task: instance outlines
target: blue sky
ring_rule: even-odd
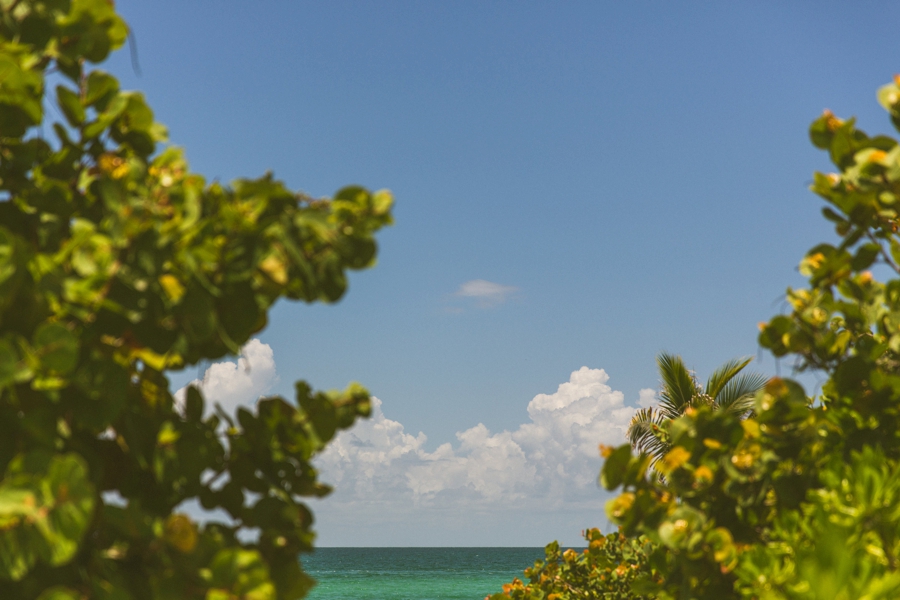
[[[271,350],[259,390],[287,394],[298,377],[326,389],[360,380],[380,399],[384,439],[358,437],[356,448],[408,443],[388,470],[368,483],[412,488],[413,474],[437,464],[506,465],[480,451],[515,443],[532,459],[517,431],[536,422],[526,409],[538,394],[552,395],[584,365],[594,370],[587,396],[608,407],[637,406],[640,390],[658,386],[654,357],[661,350],[680,353],[701,377],[729,357],[758,354],[757,369],[774,374],[775,360],[758,352],[756,323],[781,311],[785,287],[802,283],[795,266],[806,249],[833,236],[807,186],[815,169],[828,170],[827,157],[809,144],[805,128],[826,107],[840,116],[856,115],[866,131],[886,131],[890,124],[875,100],[875,90],[900,70],[900,47],[894,42],[900,6],[888,3],[436,2],[192,2],[119,0],[118,7],[135,31],[141,75],[136,77],[126,48],[106,64],[130,88],[141,89],[197,172],[226,181],[271,170],[292,187],[324,196],[351,182],[394,191],[396,226],[381,233],[378,267],[352,276],[349,294],[334,306],[279,305],[259,340]],[[487,493],[469,480],[453,488],[423,487],[394,496],[384,490],[352,493],[356,464],[334,458],[326,475],[343,482],[333,498],[315,506],[323,545],[541,545],[554,538],[573,544],[582,526],[605,525],[602,494],[594,487],[538,505],[546,489],[513,482],[508,490]],[[477,448],[457,435],[481,424],[490,432]],[[592,424],[617,423],[624,417],[597,413]],[[595,474],[595,463],[580,462],[568,467]],[[452,458],[435,454],[449,442]],[[504,288],[478,288],[478,279]],[[177,385],[200,373],[174,377]]]

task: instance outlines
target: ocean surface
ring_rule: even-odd
[[[303,569],[319,582],[307,598],[314,600],[481,600],[487,595],[501,591],[501,586],[516,577],[523,579],[523,570],[545,555],[543,548],[317,548],[313,554],[302,556]]]

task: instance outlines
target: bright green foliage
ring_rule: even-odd
[[[652,594],[657,598],[838,599],[891,599],[900,597],[900,268],[900,145],[887,136],[870,137],[827,112],[810,127],[813,144],[829,152],[837,172],[816,175],[812,189],[829,203],[823,214],[835,224],[840,242],[815,246],[801,262],[801,272],[809,278],[808,288],[787,291],[793,311],[761,325],[760,342],[777,356],[793,355],[799,368],[817,370],[824,380],[820,395],[811,399],[798,383],[785,379],[771,379],[756,397],[754,418],[742,420],[736,415],[703,407],[689,409],[669,426],[670,448],[659,462],[665,481],[647,477],[648,457],[632,457],[626,445],[612,452],[603,469],[603,482],[610,489],[622,486],[622,493],[607,504],[607,514],[630,535],[645,535],[657,545],[648,562],[664,579]],[[879,99],[900,128],[900,79],[879,91]],[[876,280],[872,268],[887,276],[885,284]]]
[[[316,200],[290,191],[269,175],[224,186],[190,172],[180,150],[158,146],[166,137],[140,93],[122,91],[112,75],[87,68],[124,43],[128,30],[108,0],[0,0],[0,474],[0,598],[33,600],[195,598],[265,600],[303,597],[311,582],[301,571],[297,555],[312,548],[312,517],[301,497],[327,494],[309,461],[337,432],[369,412],[369,394],[356,384],[341,392],[318,393],[299,381],[296,402],[271,397],[233,415],[207,409],[200,391],[190,387],[183,406],[175,406],[165,372],[232,354],[266,324],[267,312],[279,297],[308,301],[336,301],[346,289],[346,270],[372,266],[376,250],[373,233],[390,222],[391,195],[351,186],[330,199]],[[177,510],[188,499],[229,515],[229,523],[197,524]],[[55,89],[47,89],[48,74],[54,72]]]
[[[88,481],[83,462],[76,454],[53,454],[39,451],[17,456],[7,467],[5,476],[0,486],[0,568],[14,579],[20,579],[39,561],[56,566],[69,562],[77,550],[77,541],[82,538],[88,526],[94,507],[94,492]]]
[[[619,533],[611,533],[604,536],[597,528],[584,532],[588,547],[581,552],[570,549],[562,551],[556,541],[545,547],[546,559],[536,561],[534,567],[524,570],[529,582],[524,583],[518,579],[503,586],[503,592],[490,596],[488,600],[575,600],[582,599],[605,600],[628,600],[642,598],[636,593],[643,587],[653,587],[655,576],[648,564],[648,555],[653,546],[646,538],[629,538]]]
[[[755,395],[765,385],[766,377],[760,374],[751,372],[747,373],[742,372],[752,359],[748,358],[731,360],[720,366],[710,375],[705,386],[701,386],[695,375],[687,368],[680,356],[661,353],[656,357],[662,384],[659,394],[659,406],[639,409],[631,420],[627,433],[627,437],[636,451],[649,453],[655,462],[664,456],[670,448],[667,430],[668,424],[682,415],[690,407],[709,406],[716,410],[721,410],[744,416],[752,412]]]

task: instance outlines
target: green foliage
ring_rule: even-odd
[[[714,374],[703,391],[678,357],[661,355],[659,364],[664,383],[660,412],[639,414],[631,428],[631,441],[646,454],[633,455],[629,444],[603,450],[606,460],[599,479],[606,489],[622,491],[606,505],[607,516],[625,533],[619,544],[641,546],[641,573],[623,589],[586,567],[587,559],[559,561],[557,546],[548,546],[548,561],[537,563],[530,585],[515,581],[493,598],[642,597],[662,600],[739,598],[758,600],[886,600],[900,597],[900,211],[900,145],[888,136],[871,137],[827,111],[810,126],[812,144],[828,152],[838,172],[815,175],[812,189],[829,203],[822,214],[835,224],[840,243],[815,246],[802,260],[799,271],[810,280],[807,288],[787,291],[792,311],[760,325],[760,344],[778,357],[793,356],[797,369],[817,371],[825,380],[819,395],[811,398],[795,380],[741,381],[758,389],[751,406],[745,393],[731,394],[736,401],[717,402],[716,390],[723,393],[746,363],[731,361]],[[900,75],[877,94],[895,126],[900,130]],[[883,284],[874,278],[873,268],[889,277]],[[649,470],[653,463],[661,478]]]
[[[38,451],[30,454],[17,456],[8,466],[0,489],[0,569],[14,579],[21,579],[40,561],[56,566],[69,562],[77,551],[78,543],[86,531],[95,504],[93,489],[88,483],[84,462],[75,454],[54,455]]]
[[[312,584],[299,567],[298,553],[312,549],[312,515],[301,498],[328,494],[309,461],[337,432],[369,412],[369,394],[357,384],[342,392],[317,392],[299,381],[296,402],[271,397],[234,415],[208,410],[198,389],[188,388],[184,406],[175,405],[165,372],[232,354],[266,323],[268,309],[281,297],[309,302],[338,300],[346,289],[346,270],[372,266],[376,251],[373,233],[390,222],[391,195],[349,186],[330,199],[315,199],[290,191],[270,175],[220,186],[190,171],[180,149],[160,146],[166,135],[140,93],[120,90],[115,77],[89,67],[123,44],[129,31],[108,0],[0,0],[0,474],[0,597],[47,600],[192,598],[261,600],[301,598]],[[229,522],[198,524],[177,510],[188,500],[229,516]],[[51,122],[43,108],[54,103],[64,122]],[[51,72],[58,85],[45,89]]]
[[[761,325],[760,343],[778,356],[793,356],[799,369],[818,371],[825,380],[818,397],[810,398],[796,381],[773,378],[756,397],[753,417],[744,421],[730,412],[692,406],[668,427],[670,445],[658,464],[665,479],[646,477],[646,456],[625,456],[623,448],[612,452],[604,469],[606,486],[623,492],[607,504],[607,514],[629,535],[644,535],[656,545],[648,561],[661,577],[651,594],[656,598],[853,599],[888,599],[900,596],[900,375],[900,215],[900,145],[888,136],[871,137],[827,112],[810,127],[812,143],[828,152],[838,172],[815,175],[812,189],[830,204],[822,213],[834,223],[840,242],[815,246],[802,261],[799,269],[810,280],[807,288],[787,291],[792,311]],[[878,92],[895,125],[900,126],[900,79]],[[889,276],[884,284],[875,279],[872,268]]]
[[[571,600],[584,599],[607,600],[626,600],[642,598],[636,593],[644,587],[653,588],[656,577],[648,563],[648,555],[653,545],[645,538],[628,538],[620,533],[611,533],[604,536],[598,529],[592,529],[584,532],[588,547],[581,552],[577,552],[573,549],[561,550],[557,541],[547,545],[545,549],[546,560],[538,560],[533,567],[524,571],[530,582],[524,583],[518,579],[503,586],[503,592],[490,596],[488,600]]]

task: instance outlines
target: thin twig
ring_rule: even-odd
[[[128,38],[131,61],[132,67],[134,72],[137,77],[141,77],[142,73],[138,60],[138,54],[136,38],[133,30],[129,27],[127,39]]]

